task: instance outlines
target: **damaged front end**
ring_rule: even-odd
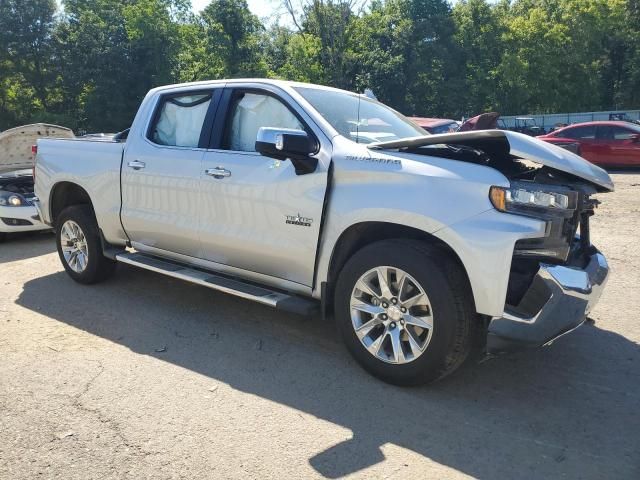
[[[493,318],[488,325],[487,352],[498,353],[526,346],[538,346],[548,344],[558,337],[580,326],[598,299],[607,280],[609,268],[605,258],[591,243],[589,222],[599,201],[591,197],[595,192],[593,187],[583,182],[565,180],[564,185],[553,185],[553,190],[569,200],[560,207],[543,209],[537,212],[523,210],[519,214],[530,215],[545,221],[546,227],[544,237],[517,240],[514,247],[504,313],[501,317]],[[549,189],[547,184],[531,181],[536,188]],[[512,182],[516,187],[529,182]]]
[[[509,187],[491,187],[489,194],[491,202],[496,209],[507,214],[528,216],[545,222],[544,236],[517,240],[512,253],[511,268],[503,315],[489,319],[487,335],[487,352],[492,353],[505,352],[519,347],[545,345],[582,324],[599,298],[607,279],[609,270],[605,257],[590,243],[590,220],[599,203],[593,196],[597,193],[613,191],[613,182],[605,171],[569,151],[518,133],[496,130],[430,136],[369,145],[374,149],[394,149],[403,152],[457,160],[491,167],[501,172],[509,181]]]

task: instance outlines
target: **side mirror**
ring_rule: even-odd
[[[317,153],[318,147],[316,141],[309,136],[305,131],[293,129],[280,128],[262,127],[258,132],[255,147],[256,151],[265,156],[281,160],[291,160],[295,168],[296,174],[300,175],[314,172],[317,166],[318,160],[310,155]]]

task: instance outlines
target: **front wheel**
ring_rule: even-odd
[[[335,304],[336,320],[348,350],[360,364],[373,375],[389,383],[400,385],[415,385],[437,380],[452,372],[463,363],[470,350],[472,325],[474,316],[471,295],[465,275],[458,263],[440,248],[422,242],[403,240],[384,240],[370,245],[357,252],[346,264],[340,274],[336,285]]]
[[[87,205],[75,205],[65,208],[61,213],[56,222],[56,238],[57,248],[61,262],[71,278],[79,283],[88,284],[96,283],[104,280],[112,274],[116,266],[116,262],[105,257],[102,252],[98,226],[92,209]]]

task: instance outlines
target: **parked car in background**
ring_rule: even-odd
[[[457,131],[460,125],[457,121],[449,119],[445,119],[421,117],[407,117],[413,122],[431,134],[436,134],[449,133]]]
[[[34,165],[35,152],[32,150],[38,138],[52,137],[67,138],[73,137],[73,133],[69,128],[39,123],[17,127],[0,133],[0,241],[4,240],[7,234],[12,233],[50,229],[49,226],[41,222],[33,202],[34,196],[34,181],[32,169]]]
[[[537,138],[561,146],[568,143],[578,143],[580,155],[589,161],[600,166],[613,167],[640,166],[640,126],[629,122],[619,121],[600,121],[575,124],[562,128]]]
[[[531,117],[517,117],[515,120],[515,127],[510,130],[532,136],[538,136],[545,133],[545,131],[542,127],[538,126],[536,120]]]
[[[500,114],[496,112],[488,112],[470,118],[462,123],[458,130],[460,132],[476,130],[483,130],[498,129],[498,121]]]

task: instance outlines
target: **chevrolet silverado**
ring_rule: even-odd
[[[119,261],[302,315],[319,311],[333,318],[349,351],[366,370],[389,383],[408,385],[434,381],[454,371],[479,342],[489,354],[530,346],[542,346],[581,325],[600,296],[609,272],[605,257],[590,243],[589,222],[598,203],[593,194],[614,190],[609,174],[569,151],[516,132],[492,130],[430,135],[386,105],[364,96],[324,86],[260,79],[199,82],[155,88],[146,95],[129,130],[103,139],[39,139],[36,163],[36,203],[43,221],[55,227],[58,252],[64,268],[75,281],[88,285],[108,278]]]

